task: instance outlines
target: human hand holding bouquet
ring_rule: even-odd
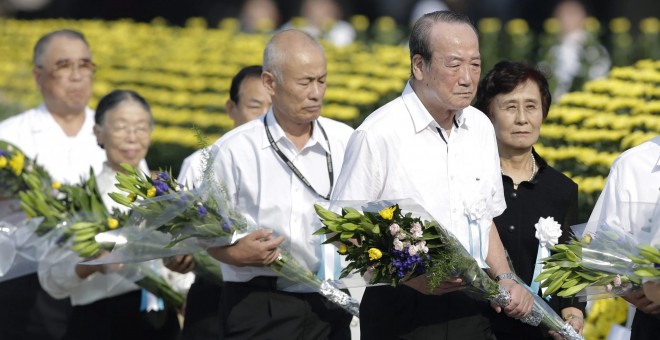
[[[114,200],[133,209],[132,224],[140,227],[134,238],[114,251],[117,257],[123,257],[130,261],[135,261],[190,252],[191,248],[197,251],[238,243],[242,246],[231,250],[244,250],[251,240],[262,240],[269,235],[258,236],[267,232],[233,208],[230,200],[220,186],[211,181],[198,189],[190,190],[179,184],[167,173],[161,172],[153,179],[138,171],[126,166],[126,173],[117,173],[118,188],[128,194],[110,194]],[[280,244],[276,241],[269,259],[255,260],[255,265],[266,265],[281,276],[297,284],[301,284],[318,292],[353,315],[358,315],[359,303],[334,286],[331,282],[323,281],[299,263],[284,248],[274,248]],[[261,246],[267,246],[271,243],[259,241]],[[135,197],[143,197],[142,201],[136,201]]]
[[[114,247],[114,243],[100,242],[96,239],[97,234],[123,227],[126,223],[127,215],[115,208],[111,213],[106,208],[97,187],[95,174],[91,170],[89,178],[78,185],[57,185],[49,192],[44,192],[37,182],[31,180],[27,181],[29,190],[21,193],[21,206],[34,216],[44,216],[44,220],[37,229],[37,234],[45,235],[52,230],[53,234],[41,237],[53,237],[56,247],[67,248],[83,259],[96,258],[104,256]],[[121,268],[127,278],[134,279],[137,285],[164,299],[165,303],[179,309],[183,304],[183,295],[173,290],[163,277],[148,266],[133,266],[129,268]],[[77,274],[85,277],[97,272],[105,272],[108,268],[104,266],[93,266],[77,265],[76,270]],[[46,261],[56,262],[59,258],[51,258]]]
[[[624,296],[640,288],[643,279],[660,279],[660,251],[655,247],[649,245],[641,244],[630,235],[617,228],[612,228],[603,224],[595,233],[585,235],[582,240],[574,239],[565,245],[557,245],[551,248],[555,253],[549,257],[544,259],[544,270],[536,280],[542,282],[541,287],[547,287],[544,296],[557,292],[558,296],[566,297],[578,295],[590,299],[615,296]]]
[[[488,300],[503,307],[509,303],[510,297],[509,293],[486,275],[474,259],[451,233],[434,221],[425,221],[419,216],[430,216],[414,203],[409,205],[416,211],[417,217],[411,212],[403,212],[399,204],[391,204],[387,202],[366,203],[363,213],[351,207],[342,207],[342,214],[337,214],[316,204],[315,208],[324,226],[315,233],[328,235],[327,243],[338,243],[338,253],[346,255],[346,259],[350,263],[342,271],[341,277],[346,277],[355,272],[359,272],[369,284],[385,283],[395,286],[417,277],[426,277],[428,292],[434,291],[444,282],[459,277],[466,284],[462,291],[476,298]],[[538,296],[535,300],[532,313],[520,320],[526,323],[536,326],[542,323],[568,339],[582,339],[571,326],[567,324]],[[342,206],[340,201],[337,205]]]

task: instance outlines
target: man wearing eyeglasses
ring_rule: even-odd
[[[0,139],[13,143],[23,151],[26,156],[34,159],[46,169],[54,180],[65,183],[76,183],[87,176],[91,166],[98,174],[106,158],[105,152],[98,146],[93,132],[94,112],[87,106],[92,94],[92,84],[95,68],[89,46],[82,33],[71,30],[59,30],[44,35],[34,47],[33,74],[36,84],[43,97],[43,103],[39,106],[0,122]],[[30,274],[0,283],[0,339],[58,339],[65,332],[69,300],[58,301],[53,299],[40,287],[36,274]],[[15,200],[4,200],[0,196],[0,219],[20,208]]]

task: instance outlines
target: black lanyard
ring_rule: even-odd
[[[293,163],[293,162],[288,159],[277,145],[272,136],[267,125],[266,116],[264,118],[264,124],[266,132],[269,142],[271,146],[280,158],[307,187],[313,191],[319,196],[327,200],[330,200],[330,195],[332,191],[334,182],[333,169],[332,161],[330,153],[326,152],[326,160],[330,184],[330,188],[328,194],[324,196],[319,193],[315,190],[311,184],[302,174]],[[331,151],[329,141],[326,133],[323,128],[319,121],[318,126],[324,137],[327,144],[329,150]]]

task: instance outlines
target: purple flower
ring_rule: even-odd
[[[168,181],[170,180],[170,176],[169,175],[167,172],[159,172],[157,176],[157,178],[163,181]]]
[[[227,232],[231,231],[231,229],[229,225],[226,222],[222,224],[222,229]]]
[[[154,179],[153,184],[156,189],[156,196],[160,196],[167,193],[169,190],[169,186],[165,183],[159,180],[155,180]]]
[[[0,150],[0,156],[8,156],[9,154],[9,153],[3,150]]]
[[[424,264],[429,258],[427,254],[422,254],[410,255],[409,246],[407,246],[402,250],[400,251],[393,248],[392,251],[392,268],[396,271],[396,275],[400,278],[404,277],[409,273],[414,272],[418,274],[422,274],[426,272],[426,269]]]
[[[202,217],[206,215],[208,211],[207,210],[203,205],[198,205],[197,210],[198,214]]]

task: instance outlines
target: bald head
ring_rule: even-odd
[[[317,40],[310,35],[302,31],[292,29],[281,31],[273,36],[264,49],[263,64],[264,71],[273,74],[278,81],[282,81],[283,71],[287,62],[291,62],[298,58],[313,57],[317,58],[320,56],[325,63],[325,57],[323,49]]]

